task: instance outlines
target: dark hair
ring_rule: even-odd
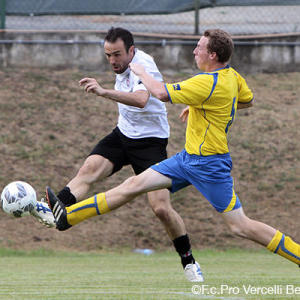
[[[216,53],[218,57],[218,61],[221,63],[225,63],[229,61],[233,52],[234,46],[231,36],[226,32],[222,30],[218,29],[214,29],[210,30],[206,30],[204,33],[204,36],[209,38],[208,44],[207,45],[207,49],[209,53],[214,52]]]
[[[112,43],[116,42],[118,38],[119,39],[123,40],[127,53],[129,49],[133,44],[134,46],[134,40],[132,34],[127,30],[120,27],[115,27],[117,28],[111,27],[105,37],[105,41]]]

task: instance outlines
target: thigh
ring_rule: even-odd
[[[83,165],[82,170],[84,170],[82,175],[80,176],[88,175],[86,176],[90,177],[90,181],[91,183],[97,180],[102,179],[109,176],[112,173],[114,166],[112,162],[104,157],[103,156],[94,154],[87,157]]]
[[[169,188],[169,190],[173,193],[189,185],[190,185],[190,183],[186,175],[183,164],[183,151],[163,161],[152,166],[150,168],[160,173],[165,176],[169,177],[172,183],[172,184]]]
[[[171,185],[171,179],[151,169],[148,169],[138,175],[131,177],[127,179],[122,183],[118,186],[106,192],[106,196],[114,198],[109,200],[112,206],[116,206],[121,203],[125,203],[131,200],[131,195],[135,197],[141,194],[167,188]]]
[[[155,191],[158,192],[158,190],[169,188],[171,186],[172,182],[170,178],[153,170],[150,168],[143,172],[138,175],[134,176],[134,183],[136,190],[138,190],[143,193],[147,192],[151,192]]]
[[[124,150],[120,136],[119,136],[117,128],[116,128],[108,135],[101,140],[99,142],[95,147],[90,154],[90,156],[97,155],[101,156],[109,160],[113,165],[113,169],[111,174],[110,175],[118,171],[125,165],[129,163]]]

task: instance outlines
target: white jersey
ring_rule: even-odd
[[[121,132],[127,137],[136,139],[149,137],[168,138],[169,136],[169,126],[167,118],[167,113],[165,104],[156,98],[150,95],[147,103],[144,108],[139,108],[119,103],[118,102],[119,114],[118,123],[117,125]],[[134,92],[138,90],[146,90],[140,79],[128,68],[125,72],[116,75],[115,90],[126,92]],[[163,81],[162,76],[157,67],[152,57],[141,50],[136,49],[132,62],[143,65],[147,73],[151,74],[157,81]]]

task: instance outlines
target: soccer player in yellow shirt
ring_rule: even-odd
[[[142,65],[131,63],[130,68],[140,78],[144,85],[152,95],[164,102],[179,103],[188,105],[181,115],[182,120],[188,120],[185,149],[173,156],[151,167],[139,175],[129,178],[120,185],[104,193],[100,193],[72,206],[65,207],[48,186],[46,189],[47,199],[56,219],[57,229],[65,230],[90,217],[103,214],[115,209],[134,199],[138,195],[151,191],[167,188],[173,193],[191,184],[197,188],[220,214],[232,232],[239,236],[256,242],[266,247],[271,251],[280,255],[300,265],[300,245],[279,231],[264,223],[248,218],[244,212],[239,199],[235,192],[231,175],[232,163],[228,147],[227,134],[235,118],[237,109],[252,106],[253,95],[242,76],[232,68],[228,64],[233,51],[233,42],[229,34],[219,29],[205,31],[193,52],[197,66],[202,72],[191,78],[184,81],[172,84],[164,84],[156,80],[143,69]]]

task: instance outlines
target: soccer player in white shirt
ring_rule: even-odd
[[[122,28],[111,28],[105,38],[104,49],[107,59],[116,75],[115,89],[105,89],[93,78],[83,78],[79,82],[86,92],[100,96],[118,103],[119,115],[117,127],[97,144],[85,161],[75,177],[56,195],[67,207],[79,201],[84,199],[92,183],[103,179],[118,171],[125,165],[131,164],[135,174],[139,174],[151,166],[167,158],[167,153],[166,149],[169,135],[169,128],[165,104],[152,96],[150,94],[137,76],[129,69],[129,63],[140,63],[157,81],[164,81],[152,57],[142,51],[135,48],[132,33]],[[150,205],[155,214],[163,224],[180,257],[187,279],[194,282],[203,280],[199,265],[193,258],[190,243],[183,220],[171,205],[168,189],[164,189],[147,193]]]

